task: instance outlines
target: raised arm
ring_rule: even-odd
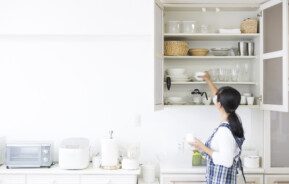
[[[216,94],[218,90],[218,89],[214,83],[212,81],[210,76],[208,72],[205,72],[205,76],[204,74],[203,78],[207,83],[212,94],[212,95],[216,95]]]

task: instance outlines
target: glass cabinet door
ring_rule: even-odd
[[[266,111],[264,115],[265,125],[264,139],[265,153],[265,167],[268,171],[266,172],[275,173],[288,173],[289,171],[289,143],[288,145],[289,137],[289,112],[267,111]],[[289,94],[288,91],[287,94]]]
[[[262,76],[261,87],[262,101],[261,105],[264,110],[284,111],[288,111],[288,45],[288,0],[272,0],[267,2],[261,6],[262,11],[262,15],[260,19],[261,47],[262,45],[261,54],[261,66]]]

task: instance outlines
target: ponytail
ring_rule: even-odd
[[[241,121],[240,120],[238,116],[235,112],[236,111],[234,111],[230,113],[228,117],[228,121],[230,125],[232,133],[233,133],[233,135],[239,138],[243,138],[244,136],[244,132]]]
[[[235,89],[227,86],[228,87],[223,87],[218,90],[217,95],[217,101],[220,102],[220,103],[224,109],[229,115],[228,116],[228,121],[230,125],[231,130],[233,135],[239,138],[243,138],[244,136],[244,132],[242,124],[239,117],[238,116],[235,111],[238,107],[240,103],[241,97],[240,93]]]

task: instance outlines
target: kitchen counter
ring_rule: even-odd
[[[134,170],[125,170],[121,169],[115,170],[106,170],[98,168],[93,168],[91,164],[90,164],[88,168],[81,170],[64,170],[59,168],[57,164],[55,165],[54,165],[50,168],[34,168],[14,169],[7,169],[5,165],[2,165],[0,168],[0,174],[69,174],[76,175],[74,174],[85,175],[132,175],[139,175],[140,173],[140,169]]]
[[[204,174],[206,171],[206,167],[204,166],[192,166],[177,164],[161,164],[160,167],[160,173],[163,174]],[[251,174],[262,174],[264,173],[264,169],[262,168],[244,168],[244,173]]]

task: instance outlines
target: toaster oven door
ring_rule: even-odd
[[[9,167],[40,167],[41,165],[41,146],[9,146],[11,147],[7,147],[6,154],[7,154],[6,161],[6,165]]]

